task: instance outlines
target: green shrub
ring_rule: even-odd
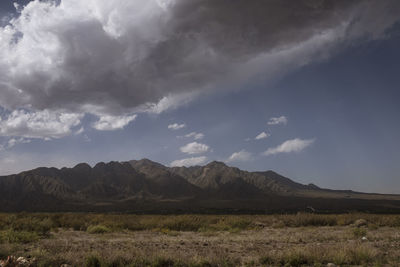
[[[356,247],[352,249],[349,250],[348,253],[350,260],[349,264],[358,265],[362,265],[371,263],[378,260],[377,255],[378,254],[374,249],[367,247],[362,246],[360,247]]]
[[[39,235],[47,235],[51,229],[52,227],[52,222],[49,218],[29,215],[23,214],[18,214],[18,216],[10,216],[9,223],[9,228],[10,228],[15,231],[22,231],[35,232]]]
[[[106,265],[109,267],[122,267],[129,266],[130,262],[127,260],[121,257],[118,257],[113,259]]]
[[[259,261],[260,264],[263,265],[270,265],[274,263],[274,259],[272,257],[268,256],[263,256],[265,257],[261,257]]]
[[[400,216],[395,216],[397,217],[394,217],[392,221],[390,226],[396,227],[400,227]]]
[[[85,267],[101,267],[101,261],[97,258],[99,257],[93,256],[88,256],[90,257],[86,258],[85,265]]]
[[[87,232],[91,234],[102,234],[110,232],[111,230],[107,227],[103,225],[92,225],[87,228]]]
[[[228,224],[231,228],[236,229],[244,230],[249,228],[249,227],[252,223],[251,221],[247,219],[237,218],[233,220],[228,222]]]
[[[336,217],[331,215],[323,215],[304,213],[299,213],[295,215],[288,215],[280,216],[281,220],[283,221],[285,226],[294,227],[316,226],[334,226],[338,224],[338,221]]]
[[[9,248],[10,250],[9,246],[7,247],[5,247],[0,245],[0,259],[5,259],[9,254],[10,256]]]
[[[281,263],[289,264],[289,265],[294,267],[306,265],[306,264],[310,265],[314,262],[313,261],[310,257],[309,253],[307,253],[307,254],[300,251],[296,251],[291,253],[290,253],[283,258],[282,260],[283,262]]]
[[[166,219],[161,222],[161,227],[159,228],[163,228],[176,231],[198,231],[205,223],[205,219],[200,216],[196,216],[184,215],[182,216],[169,216],[165,218]]]
[[[356,236],[357,238],[365,236],[367,234],[367,230],[364,228],[354,228],[352,231],[352,232],[355,238]]]
[[[159,231],[164,234],[170,236],[178,236],[179,234],[179,232],[177,231],[172,230],[163,228],[164,229],[160,229]]]
[[[14,243],[29,243],[35,241],[37,241],[39,238],[38,234],[34,232],[21,231],[17,231],[9,230],[0,233],[0,238],[3,242]]]

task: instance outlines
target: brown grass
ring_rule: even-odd
[[[288,215],[143,215],[61,213],[57,214],[0,214],[0,259],[10,255],[36,257],[36,265],[47,266],[60,266],[63,262],[78,266],[126,266],[303,266],[323,266],[330,262],[340,265],[395,266],[400,260],[400,215],[351,214],[333,215],[302,214]],[[357,227],[352,224],[359,219],[365,219],[368,224],[363,227]],[[365,235],[368,240],[361,240]]]

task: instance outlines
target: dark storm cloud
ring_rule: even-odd
[[[159,112],[176,104],[173,96],[215,90],[233,81],[238,83],[261,73],[267,79],[281,75],[290,70],[328,55],[341,45],[351,43],[361,38],[378,38],[400,17],[400,1],[304,0],[299,1],[263,0],[184,0],[180,1],[118,0],[102,0],[94,1],[64,0],[57,4],[35,1],[23,9],[19,17],[10,22],[12,26],[3,27],[0,32],[0,86],[1,94],[0,105],[9,109],[26,108],[33,110],[60,109],[72,112],[86,112],[98,114],[126,114],[162,100],[158,106],[153,106],[153,110]]]

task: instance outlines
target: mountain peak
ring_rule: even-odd
[[[135,168],[139,168],[149,166],[154,166],[162,168],[166,168],[165,166],[157,162],[150,160],[146,158],[142,158],[144,159],[136,160],[130,160],[129,163]]]
[[[98,162],[94,167],[93,169],[98,169],[103,168],[107,165],[106,164],[105,162]]]
[[[76,165],[73,167],[73,169],[78,170],[86,170],[91,169],[91,166],[89,164],[85,163],[80,163]]]
[[[209,163],[205,166],[208,167],[228,167],[224,162],[218,161],[213,161]]]
[[[312,189],[322,189],[316,185],[312,183],[311,183],[307,185],[309,186],[308,187]]]

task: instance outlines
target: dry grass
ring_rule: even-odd
[[[77,266],[133,266],[324,266],[330,262],[343,266],[395,266],[400,260],[400,231],[398,215],[347,214],[339,215],[325,215],[307,214],[285,215],[131,215],[106,214],[29,214],[0,214],[0,259],[10,255],[35,257],[38,266],[60,266],[63,262]],[[359,219],[367,220],[367,226],[357,227],[352,224]]]

